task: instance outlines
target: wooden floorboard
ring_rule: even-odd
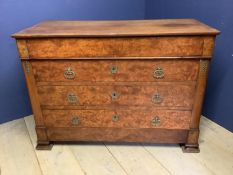
[[[170,174],[168,170],[164,167],[161,164],[161,163],[152,156],[143,148],[141,144],[123,144],[125,143],[119,144],[107,144],[106,142],[106,146],[118,162],[125,170],[129,175],[144,175],[142,174],[151,175],[157,175],[159,174],[168,175]]]
[[[84,143],[86,144],[72,145],[69,146],[76,158],[80,163],[86,174],[95,175],[125,175],[126,173],[124,169],[123,169],[109,152],[105,146],[101,143]]]
[[[31,143],[25,123],[23,119],[18,119],[20,120],[16,120],[0,125],[0,174],[3,175],[42,175],[40,167],[35,153],[34,148]]]
[[[64,175],[68,174],[73,175],[83,175],[84,173],[81,168],[75,157],[67,145],[54,145],[52,150],[51,151],[43,150],[35,150],[36,155],[37,155],[40,166],[43,173],[43,175]],[[25,121],[28,130],[34,149],[36,145],[36,140],[35,125],[34,120],[32,116],[28,116],[30,117],[25,117]]]
[[[166,145],[150,144],[146,144],[148,145],[144,145],[144,148],[153,155],[156,159],[160,161],[163,166],[167,168],[172,175],[203,175],[209,175],[213,174],[211,171],[189,153],[190,154],[184,154],[179,146],[175,145]]]
[[[34,149],[36,145],[36,137],[34,120],[31,115],[22,119],[17,120],[0,125],[0,175],[66,175],[70,174],[75,175],[150,175],[188,175],[233,175],[233,133],[230,132],[202,116],[200,128],[201,129],[200,140],[200,146],[201,152],[198,154],[184,154],[178,145],[144,144],[121,144],[99,143],[65,144],[56,144],[51,151],[38,151]]]
[[[233,133],[220,126],[219,125],[204,117],[201,118],[200,130],[201,128],[200,137],[200,142],[204,141],[201,139],[204,138],[213,142],[213,144],[217,145],[222,149],[227,150],[225,151],[233,153]]]
[[[194,157],[204,165],[210,169],[216,174],[231,175],[233,175],[233,134],[225,129],[205,118],[203,118],[201,122],[200,129],[201,129],[200,138],[200,148],[201,150],[200,154],[193,154]]]

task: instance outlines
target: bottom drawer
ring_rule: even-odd
[[[189,129],[189,125],[191,116],[191,111],[183,111],[155,109],[147,108],[142,109],[119,109],[115,110],[111,109],[101,110],[42,110],[45,121],[46,127],[67,127],[65,128],[72,127],[87,127],[105,128],[103,127],[110,128],[155,128],[178,129]]]
[[[181,130],[159,129],[148,129],[150,128],[144,129],[136,129],[130,128],[126,129],[114,128],[48,128],[47,131],[48,136],[50,141],[96,141],[119,142],[133,142],[156,143],[185,143],[187,138],[188,130]]]

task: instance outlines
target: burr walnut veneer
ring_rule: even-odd
[[[12,35],[16,39],[19,55],[22,62],[36,124],[36,129],[38,142],[37,149],[49,149],[52,142],[61,141],[91,141],[165,143],[177,143],[181,144],[184,152],[198,152],[199,124],[209,65],[214,45],[215,38],[219,31],[192,19],[180,19],[176,20],[149,20],[127,21],[45,21]]]

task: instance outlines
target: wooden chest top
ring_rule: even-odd
[[[28,38],[51,37],[109,37],[132,36],[150,36],[187,35],[215,35],[219,33],[219,31],[204,24],[196,20],[192,19],[168,19],[164,20],[141,20],[119,21],[45,21],[26,29],[12,35],[13,37],[18,38]]]

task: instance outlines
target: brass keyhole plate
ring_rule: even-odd
[[[112,116],[112,121],[115,122],[119,121],[119,116],[115,114]]]
[[[73,103],[77,103],[78,99],[76,95],[77,94],[71,93],[70,92],[67,96],[67,98],[68,102],[72,104]]]
[[[110,70],[112,74],[116,74],[118,70],[117,66],[115,65],[111,65],[110,68]]]
[[[114,100],[118,99],[119,95],[116,91],[113,91],[111,95],[112,99],[113,100]]]
[[[80,124],[80,120],[79,117],[73,117],[71,120],[71,124],[74,125],[79,125]]]
[[[159,104],[162,103],[163,99],[159,93],[157,93],[153,95],[151,100],[153,100],[151,101],[155,104]]]

